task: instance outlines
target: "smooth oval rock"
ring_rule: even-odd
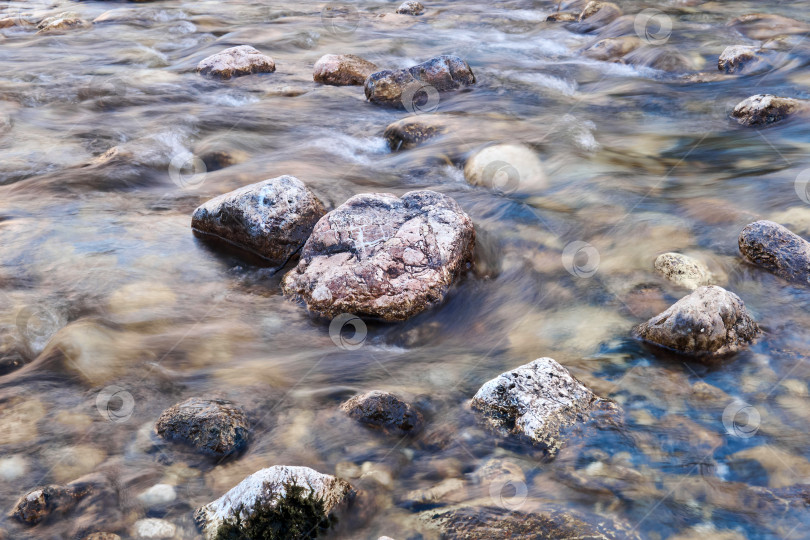
[[[596,60],[605,61],[617,61],[629,53],[640,47],[643,43],[638,37],[632,36],[622,36],[620,37],[608,38],[600,40],[587,48],[584,52],[585,56]]]
[[[414,16],[423,14],[425,10],[424,5],[417,1],[413,0],[407,0],[398,7],[396,11],[397,14],[414,15]]]
[[[739,250],[747,260],[791,282],[805,284],[810,284],[810,243],[780,224],[770,221],[762,220],[747,225],[741,232],[738,239]]]
[[[438,93],[473,85],[476,79],[469,65],[457,56],[442,55],[407,69],[397,70],[383,70],[372,74],[366,79],[364,87],[366,98],[373,103],[402,107],[412,111],[420,106],[417,102],[424,93],[428,104],[436,100]]]
[[[437,192],[425,190],[406,193],[400,198],[390,194],[364,194],[355,196],[319,220],[302,251],[298,266],[285,275],[282,284],[283,293],[291,299],[303,301],[312,313],[326,317],[347,313],[390,321],[405,320],[441,302],[456,279],[472,265],[475,232],[472,222],[453,199]]]
[[[132,531],[132,535],[135,540],[166,540],[174,538],[176,533],[176,526],[172,523],[162,519],[154,518],[139,519],[133,524]]]
[[[485,187],[507,194],[517,192],[535,192],[543,190],[549,185],[541,161],[534,150],[522,144],[497,144],[485,148],[479,151],[467,160],[464,169],[465,178],[469,184]]]
[[[423,427],[423,418],[420,412],[410,404],[403,401],[391,393],[379,391],[371,391],[353,397],[342,404],[339,408],[350,417],[368,426],[379,428],[388,433],[403,435],[417,432]]]
[[[202,75],[216,78],[227,79],[258,73],[269,73],[275,71],[275,64],[272,58],[261,53],[252,46],[244,45],[226,49],[202,60],[197,67],[197,72]]]
[[[746,65],[757,58],[757,48],[752,46],[736,45],[727,47],[720,55],[718,59],[718,69],[726,73],[736,73],[743,70]]]
[[[192,228],[199,233],[210,235],[235,245],[267,260],[275,266],[282,266],[303,246],[316,223],[325,213],[322,203],[300,180],[291,176],[282,176],[243,187],[210,200],[196,209],[192,218]]]
[[[415,147],[426,141],[443,133],[447,130],[448,124],[442,116],[426,114],[409,117],[396,121],[386,127],[383,135],[392,151],[405,150]]]
[[[228,400],[198,398],[194,397],[175,405],[165,410],[155,424],[155,432],[164,440],[182,443],[190,446],[203,455],[221,458],[239,453],[247,447],[250,430],[248,420],[243,410]]]
[[[676,284],[693,290],[704,285],[708,285],[711,278],[711,274],[708,268],[703,263],[685,255],[677,253],[665,253],[658,256],[654,263],[654,269],[666,278]]]
[[[313,77],[314,81],[319,83],[337,86],[362,85],[368,77],[378,69],[376,65],[358,56],[349,54],[343,55],[328,54],[323,56],[315,63],[313,71]]]
[[[272,512],[283,499],[293,507],[299,505],[298,501],[291,500],[288,496],[291,486],[296,485],[305,489],[309,497],[321,501],[322,505],[323,515],[309,517],[314,520],[313,529],[323,520],[327,520],[331,514],[350,500],[354,490],[348,482],[306,467],[272,466],[250,475],[220,498],[195,510],[194,520],[207,540],[213,540],[226,522],[234,520],[238,510],[242,520],[248,520],[255,515],[257,501],[264,503],[262,519],[269,523],[275,524],[283,531],[285,527],[284,519],[289,519],[289,512]],[[298,510],[309,514],[311,507]]]
[[[741,125],[753,126],[758,125],[768,125],[782,120],[807,107],[801,101],[791,98],[780,97],[768,94],[759,94],[750,97],[741,102],[733,109],[731,116],[737,120]]]
[[[635,334],[642,340],[678,353],[705,360],[717,359],[739,352],[751,344],[759,333],[759,327],[747,311],[743,302],[737,295],[717,286],[703,286],[678,301],[665,311],[636,327]]]
[[[470,401],[471,407],[482,414],[489,425],[502,435],[526,439],[546,450],[550,456],[555,455],[563,443],[561,430],[587,419],[591,412],[600,409],[619,410],[612,401],[601,399],[577,380],[562,366],[551,358],[540,358],[530,363],[504,373],[484,384]]]

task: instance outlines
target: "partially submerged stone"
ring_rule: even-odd
[[[307,521],[314,521],[311,528],[317,528],[322,521],[327,521],[334,512],[350,501],[353,491],[350,483],[332,476],[323,474],[306,467],[272,466],[250,475],[220,498],[197,509],[194,513],[194,519],[207,540],[214,540],[222,527],[232,524],[238,511],[243,522],[255,517],[260,517],[266,522],[287,530],[292,534],[291,527],[303,525],[301,523],[285,523],[285,519],[290,519],[290,512],[273,512],[285,505],[288,510],[303,512]],[[294,486],[302,489],[304,498],[319,501],[318,505],[303,505],[304,501],[289,496]],[[318,508],[322,515],[310,515],[313,508]],[[262,516],[257,516],[256,512],[263,512]],[[301,533],[311,532],[306,530]]]
[[[693,290],[704,285],[708,285],[711,279],[711,274],[708,268],[702,262],[682,254],[669,252],[659,255],[656,259],[654,263],[655,270],[661,274],[666,278],[676,284]]]
[[[138,520],[133,524],[131,532],[134,540],[169,540],[175,538],[177,527],[172,523],[163,519],[153,518],[147,518]]]
[[[37,26],[39,33],[51,33],[62,32],[75,29],[83,29],[91,27],[91,23],[79,17],[76,13],[70,12],[65,12],[54,16],[48,17],[40,22]]]
[[[261,53],[252,46],[244,45],[229,48],[206,58],[199,63],[196,71],[202,75],[217,78],[228,79],[258,73],[268,73],[276,71],[273,59]]]
[[[726,73],[736,73],[743,70],[746,65],[757,58],[757,48],[752,46],[736,45],[727,47],[720,55],[718,59],[718,69]]]
[[[548,16],[546,19],[547,22],[573,22],[577,21],[578,17],[577,13],[561,12],[557,12]]]
[[[475,83],[475,77],[469,65],[463,60],[455,56],[442,55],[407,69],[397,70],[385,70],[374,73],[365,80],[365,95],[370,102],[401,107],[411,110],[419,106],[420,93],[424,93],[428,101],[435,99],[434,92],[443,92],[457,89],[471,85]]]
[[[729,25],[747,37],[756,40],[763,40],[772,39],[779,36],[795,34],[804,34],[810,31],[810,27],[807,23],[786,17],[774,14],[753,13],[744,15],[729,22]]]
[[[391,393],[379,391],[371,391],[353,397],[342,404],[339,408],[350,417],[362,423],[371,427],[379,428],[388,433],[403,435],[419,432],[423,425],[423,419],[421,413],[414,407]]]
[[[297,178],[290,176],[282,176],[243,187],[210,200],[196,209],[192,218],[192,228],[199,233],[213,236],[260,256],[275,266],[283,266],[305,243],[317,221],[326,213],[323,206],[314,194]]]
[[[423,14],[425,10],[424,6],[420,2],[413,0],[407,0],[398,7],[396,11],[397,14],[412,15],[419,15]]]
[[[577,20],[576,29],[583,32],[590,32],[606,25],[622,15],[622,11],[619,6],[611,2],[591,1],[584,7]]]
[[[749,314],[743,302],[737,295],[717,286],[703,286],[678,301],[665,311],[636,327],[635,333],[642,340],[678,353],[705,360],[721,358],[738,352],[750,345],[759,333],[758,325]]]
[[[299,264],[284,277],[282,283],[283,293],[291,299],[304,301],[311,312],[324,317],[334,317],[345,312],[391,321],[407,319],[441,302],[456,279],[471,266],[475,235],[473,223],[453,199],[433,191],[424,190],[407,193],[400,198],[386,193],[356,195],[318,222],[302,251]]]
[[[640,38],[633,36],[620,36],[622,37],[606,38],[598,41],[587,48],[584,52],[585,56],[596,60],[605,61],[617,61],[643,44]]]
[[[429,139],[439,135],[445,132],[447,128],[447,123],[443,117],[439,115],[415,115],[394,122],[386,127],[383,135],[392,151],[409,149],[419,145]]]
[[[376,65],[358,56],[350,54],[344,55],[327,54],[323,56],[315,63],[313,71],[313,78],[315,82],[338,86],[359,85],[363,85],[368,76],[378,70]]]
[[[108,497],[110,492],[108,484],[105,479],[98,475],[88,475],[65,485],[49,485],[32,490],[21,497],[17,502],[10,513],[11,517],[26,525],[31,526],[47,521],[53,518],[62,518],[76,510],[77,506],[89,500],[91,505],[99,497]]]
[[[791,282],[803,284],[810,284],[810,243],[783,226],[772,221],[762,220],[747,225],[740,233],[738,241],[740,251],[747,260]]]
[[[552,358],[540,358],[530,363],[504,373],[484,384],[471,400],[471,407],[482,414],[488,423],[502,435],[526,439],[539,446],[553,456],[563,444],[563,430],[587,419],[594,410],[601,409],[609,410],[617,407],[611,401],[601,399],[577,380],[563,367]]]
[[[780,97],[768,94],[759,94],[750,97],[739,103],[733,110],[731,114],[740,124],[749,126],[760,125],[767,125],[782,120],[806,107],[800,100],[790,98]]]
[[[156,433],[165,440],[182,443],[190,446],[203,455],[221,458],[240,453],[247,447],[250,430],[248,420],[243,410],[228,400],[217,399],[191,398],[165,410],[155,424]]]
[[[538,156],[536,151],[522,144],[515,144],[507,143],[489,146],[477,152],[467,160],[464,169],[465,178],[469,184],[485,187],[506,194],[517,192],[537,192],[546,188],[548,183],[542,163]]]

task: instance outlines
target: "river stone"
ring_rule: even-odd
[[[768,94],[759,94],[750,97],[739,103],[733,110],[731,114],[741,125],[767,125],[782,120],[801,109],[805,107],[801,101],[791,98],[779,97]]]
[[[471,407],[482,414],[490,425],[503,436],[515,436],[520,439],[525,438],[545,449],[553,457],[562,445],[562,430],[586,419],[594,409],[616,407],[612,402],[600,398],[574,378],[565,368],[551,358],[540,358],[532,362],[502,374],[484,384],[471,400]]]
[[[606,25],[622,15],[622,11],[619,6],[611,2],[590,1],[584,8],[577,19],[576,29],[583,32],[590,32]]]
[[[741,232],[738,239],[739,248],[743,256],[749,261],[791,282],[806,284],[810,284],[810,243],[783,226],[772,221],[762,220],[747,225]]]
[[[574,13],[562,12],[559,12],[549,15],[546,19],[547,22],[573,22],[578,20],[578,15]]]
[[[699,286],[708,285],[711,278],[711,274],[708,268],[701,262],[685,255],[677,253],[665,253],[658,256],[654,263],[654,269],[666,278],[676,284],[692,290],[697,289]]]
[[[258,73],[268,73],[276,71],[273,59],[261,53],[251,46],[243,45],[226,49],[202,60],[197,67],[197,72],[205,76],[225,79]]]
[[[176,533],[176,526],[172,523],[162,519],[153,518],[139,519],[133,524],[132,531],[132,535],[135,540],[162,540],[174,538]]]
[[[303,249],[298,266],[283,277],[282,286],[284,294],[292,299],[304,301],[311,312],[326,317],[349,313],[390,321],[405,320],[441,302],[459,275],[472,265],[475,232],[472,221],[453,199],[437,192],[425,190],[406,193],[401,198],[385,193],[356,195],[318,222]]]
[[[524,192],[536,192],[545,189],[548,183],[542,163],[534,150],[522,144],[497,144],[485,148],[479,151],[467,160],[464,169],[465,178],[469,184],[486,187],[503,193]]]
[[[260,256],[276,266],[283,266],[305,243],[315,224],[325,213],[323,206],[314,194],[297,178],[290,176],[282,176],[243,187],[210,200],[196,209],[192,218],[192,227],[195,231],[216,237]]]
[[[117,534],[105,532],[96,532],[84,537],[84,540],[121,540],[121,537]]]
[[[757,48],[753,46],[736,45],[734,46],[728,46],[720,55],[718,59],[718,70],[728,73],[735,73],[741,71],[746,65],[756,58]]]
[[[314,65],[313,76],[314,81],[319,83],[338,86],[359,85],[363,85],[368,76],[378,70],[376,65],[358,56],[349,54],[343,55],[328,54],[321,57]]]
[[[366,79],[364,88],[366,97],[371,103],[384,104],[412,109],[416,106],[415,100],[423,92],[431,92],[426,99],[431,100],[433,91],[444,92],[475,84],[475,77],[469,65],[463,60],[455,56],[442,55],[407,69],[397,70],[383,70],[372,74]]]
[[[420,2],[413,0],[407,0],[398,7],[396,11],[397,14],[412,15],[421,15],[425,10],[424,6]]]
[[[804,22],[778,15],[773,14],[753,13],[739,17],[731,21],[729,25],[742,34],[749,38],[757,40],[766,40],[775,38],[779,36],[794,34],[804,34],[810,31],[810,25]]]
[[[58,485],[50,485],[30,491],[19,499],[11,512],[10,516],[27,525],[35,525],[53,516],[63,516],[73,510],[81,499],[91,493],[92,487],[85,483],[77,483],[64,486]]]
[[[717,286],[703,286],[681,299],[665,311],[636,327],[635,333],[642,340],[680,353],[702,359],[709,360],[733,354],[747,347],[756,337],[759,332],[758,326],[746,309],[743,302],[737,295]]]
[[[596,60],[605,61],[618,61],[624,56],[638,48],[643,44],[640,38],[633,36],[622,36],[620,37],[608,38],[600,40],[587,48],[584,52],[585,56]]]
[[[379,391],[372,391],[352,397],[341,405],[340,409],[350,417],[370,427],[380,428],[387,433],[401,435],[418,432],[422,428],[423,420],[421,413],[411,405],[403,401],[391,393]]]
[[[37,27],[39,33],[45,33],[60,32],[75,29],[83,29],[91,27],[91,23],[80,18],[76,13],[70,12],[66,12],[46,18],[39,23]]]
[[[249,476],[221,497],[214,501],[195,510],[194,521],[203,532],[206,539],[211,540],[215,538],[223,522],[234,518],[237,511],[241,506],[241,518],[246,519],[252,514],[257,498],[275,507],[286,495],[286,491],[293,483],[310,490],[314,498],[321,499],[324,506],[325,518],[350,500],[353,490],[349,483],[333,476],[322,474],[310,468],[297,466],[273,466],[261,470]]]
[[[155,424],[155,432],[165,440],[187,444],[203,455],[220,458],[239,453],[247,447],[249,436],[249,426],[247,417],[242,409],[228,400],[220,399],[207,399],[194,397],[175,405],[165,410]]]
[[[417,146],[427,140],[445,132],[448,126],[444,118],[439,115],[426,114],[424,115],[417,115],[405,118],[392,123],[385,130],[383,135],[392,151],[405,150]]]

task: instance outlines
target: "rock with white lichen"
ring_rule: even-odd
[[[727,47],[720,55],[718,59],[718,70],[728,73],[736,73],[742,71],[745,66],[757,58],[757,48],[752,46],[736,45]]]
[[[197,65],[197,72],[205,76],[224,79],[259,73],[269,73],[275,71],[275,64],[272,58],[263,54],[251,46],[244,45],[229,48],[206,58]]]
[[[667,349],[705,361],[721,358],[739,352],[751,344],[759,333],[758,325],[747,311],[743,302],[737,295],[717,286],[703,286],[681,299],[665,311],[636,327],[635,334],[644,341]]]
[[[734,108],[731,114],[740,124],[750,126],[768,125],[782,120],[796,113],[807,109],[807,105],[803,102],[796,99],[776,96],[768,94],[758,94],[745,99]]]
[[[327,54],[322,57],[315,63],[313,71],[313,78],[315,82],[336,86],[363,85],[368,76],[378,70],[376,65],[358,56],[349,54],[343,55]]]
[[[412,15],[421,15],[425,10],[424,6],[420,2],[413,0],[407,0],[400,5],[396,11],[397,14]]]
[[[281,286],[286,297],[304,302],[313,314],[325,317],[348,313],[391,321],[407,319],[441,302],[460,275],[472,266],[475,231],[471,220],[453,199],[437,192],[425,190],[406,193],[401,197],[384,193],[356,195],[318,222],[302,251],[298,266],[285,275]]]
[[[783,226],[772,221],[760,220],[746,226],[739,235],[738,243],[740,251],[747,260],[793,283],[810,284],[810,243]]]
[[[711,274],[708,268],[702,262],[682,254],[676,253],[665,253],[658,256],[654,263],[655,270],[672,282],[676,284],[692,290],[704,285],[708,285],[711,279]]]
[[[273,466],[259,471],[249,476],[217,500],[198,508],[194,513],[194,520],[207,540],[212,540],[227,530],[231,535],[225,538],[236,538],[251,534],[260,538],[258,528],[264,526],[274,527],[289,532],[289,538],[297,538],[295,531],[306,534],[327,524],[333,514],[351,501],[354,491],[349,483],[330,475],[322,474],[310,468],[293,466]],[[238,512],[242,524],[235,523]]]

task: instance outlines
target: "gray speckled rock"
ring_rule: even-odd
[[[155,432],[163,439],[188,445],[202,454],[219,458],[237,454],[247,447],[250,432],[248,420],[243,410],[230,401],[219,399],[190,398],[165,410],[155,424]]]
[[[397,14],[412,15],[421,15],[425,10],[424,6],[420,2],[413,0],[407,0],[400,5],[396,11]]]
[[[711,279],[711,274],[709,270],[703,263],[685,255],[677,253],[665,253],[658,256],[654,263],[655,270],[661,274],[666,278],[676,284],[692,290],[697,289],[699,286],[708,285]]]
[[[540,358],[530,363],[504,373],[484,384],[471,400],[471,407],[484,415],[490,425],[503,435],[526,438],[544,449],[551,455],[555,455],[563,443],[561,430],[587,418],[591,412],[597,409],[610,410],[619,408],[611,401],[601,399],[577,380],[563,367],[552,358]]]
[[[662,313],[636,327],[635,332],[639,338],[650,343],[687,355],[706,360],[716,359],[738,352],[746,347],[755,339],[759,332],[758,326],[749,314],[743,302],[737,295],[717,286],[703,286],[681,299]]]
[[[408,103],[402,103],[414,98],[418,89],[426,85],[431,87],[439,92],[444,92],[475,84],[475,77],[469,65],[461,59],[454,56],[442,55],[407,69],[397,70],[385,70],[374,73],[365,80],[365,95],[370,102],[408,108]]]
[[[314,194],[297,178],[290,176],[281,176],[244,187],[209,200],[195,210],[192,219],[192,227],[195,231],[216,237],[263,257],[276,266],[283,266],[305,243],[315,224],[325,213],[323,206]]]
[[[390,147],[393,151],[409,149],[419,145],[429,139],[444,133],[449,125],[441,115],[436,115],[426,114],[408,117],[392,123],[385,130],[383,136],[387,141]]]
[[[757,48],[752,46],[736,45],[727,47],[720,55],[718,59],[718,70],[728,73],[735,73],[741,71],[746,65],[756,58]]]
[[[267,73],[276,71],[273,59],[261,53],[251,46],[244,45],[229,48],[206,58],[198,64],[197,71],[201,75],[225,79],[258,73]]]
[[[772,221],[762,220],[747,225],[741,232],[738,239],[739,248],[744,257],[749,261],[791,282],[805,284],[810,284],[810,243],[783,226]]]
[[[804,103],[797,99],[780,97],[767,94],[758,94],[750,97],[739,103],[733,110],[731,114],[741,125],[767,125],[782,120],[807,107]]]
[[[322,474],[310,468],[295,466],[273,466],[259,471],[249,476],[217,500],[198,508],[194,513],[194,519],[207,540],[212,540],[225,520],[233,518],[238,508],[242,507],[241,515],[244,520],[252,513],[257,499],[269,502],[272,507],[285,498],[288,487],[294,483],[309,490],[314,497],[322,500],[326,517],[349,500],[353,490],[350,484],[343,480],[329,475]]]
[[[315,63],[313,71],[313,78],[315,82],[338,86],[359,85],[363,85],[368,76],[378,70],[376,65],[356,55],[341,55],[327,54],[322,57]]]
[[[471,266],[475,235],[473,223],[453,199],[436,192],[426,190],[407,193],[400,198],[390,194],[364,194],[355,196],[319,220],[302,251],[298,266],[284,277],[282,284],[284,294],[292,299],[304,301],[311,312],[326,317],[347,313],[387,320],[405,320],[441,302],[458,276]]]
[[[422,416],[417,409],[390,393],[379,391],[371,391],[353,397],[342,404],[339,408],[350,417],[369,426],[379,428],[386,432],[401,435],[418,432],[422,428],[423,422]]]

